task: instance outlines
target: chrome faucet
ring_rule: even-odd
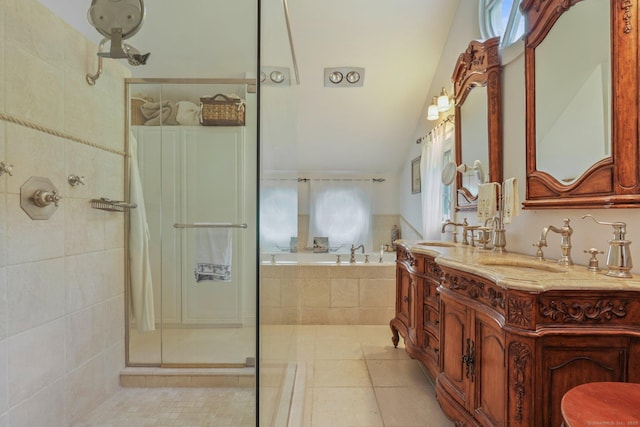
[[[452,225],[454,229],[453,234],[453,243],[457,243],[457,232],[455,231],[455,227],[466,227],[469,225],[467,221],[467,218],[463,218],[463,223],[456,223],[452,221],[449,219],[442,225],[441,232],[443,235],[446,231],[446,227],[449,225]],[[466,232],[464,238],[466,241]],[[467,244],[468,242],[464,242],[462,243]]]
[[[364,254],[365,250],[364,246],[362,244],[357,247],[356,247],[353,245],[351,245],[350,252],[350,263],[352,263],[352,264],[356,262],[355,257],[355,251],[359,249],[362,249],[362,253]]]
[[[547,246],[547,235],[550,230],[561,235],[561,249],[562,255],[558,260],[558,264],[566,266],[574,265],[570,255],[571,249],[571,237],[573,230],[569,224],[570,220],[567,218],[562,221],[564,222],[563,226],[559,228],[551,225],[544,227],[542,231],[540,241],[534,245],[538,247],[538,252],[537,256],[539,259],[543,259],[541,247],[543,246]]]

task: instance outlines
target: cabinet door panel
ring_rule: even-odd
[[[408,328],[409,324],[409,292],[411,279],[409,271],[399,267],[397,270],[397,284],[396,307],[397,316]]]
[[[609,345],[600,338],[592,338],[593,346],[571,347],[567,344],[566,348],[543,347],[543,376],[542,383],[544,388],[543,397],[544,401],[542,425],[561,425],[562,421],[560,403],[563,395],[570,389],[578,385],[591,382],[609,382],[626,381],[626,366],[627,354],[626,349],[613,342]]]
[[[476,370],[476,390],[474,402],[475,417],[484,425],[499,426],[504,425],[506,410],[506,379],[504,333],[499,325],[489,319],[476,316],[476,358],[475,362]]]
[[[441,361],[442,367],[442,371],[446,380],[445,386],[453,388],[450,392],[454,397],[462,406],[467,407],[467,403],[469,394],[469,382],[466,378],[466,367],[462,360],[465,354],[467,345],[466,341],[469,336],[468,331],[472,329],[466,306],[449,299],[443,297],[441,301],[442,330],[443,334],[441,337],[441,351],[444,356]]]

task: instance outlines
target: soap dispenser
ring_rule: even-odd
[[[609,241],[609,247],[607,257],[607,265],[608,269],[607,276],[622,278],[628,278],[632,277],[630,272],[632,265],[630,247],[631,241],[625,240],[626,228],[626,223],[622,222],[602,222],[597,220],[592,215],[588,214],[582,217],[583,219],[589,217],[593,219],[596,223],[603,225],[611,225],[613,228],[613,239]]]

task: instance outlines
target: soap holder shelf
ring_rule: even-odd
[[[102,198],[98,199],[91,199],[91,208],[98,209],[107,211],[118,212],[124,212],[127,210],[132,209],[137,207],[137,204],[133,203],[128,203],[123,201],[119,201],[113,200],[106,198]]]

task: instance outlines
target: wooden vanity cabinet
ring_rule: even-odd
[[[394,346],[398,346],[400,335],[404,339],[406,351],[412,357],[420,361],[434,380],[440,371],[440,326],[439,295],[437,291],[440,279],[441,271],[433,256],[410,251],[410,248],[401,242],[397,246],[396,273],[396,313],[390,324],[393,335],[392,339]]]
[[[499,316],[486,313],[483,307],[476,307],[463,301],[460,297],[445,290],[441,295],[442,328],[441,343],[443,349],[442,372],[438,378],[439,385],[447,392],[437,394],[442,406],[456,408],[465,425],[504,425],[505,413],[505,336]]]
[[[506,426],[537,427],[560,426],[562,422],[560,404],[563,394],[573,387],[587,382],[610,381],[640,382],[640,363],[637,356],[640,346],[640,291],[573,290],[532,292],[501,288],[483,277],[442,266],[443,276],[440,288],[442,369],[436,380],[436,394],[443,411],[460,426]]]

